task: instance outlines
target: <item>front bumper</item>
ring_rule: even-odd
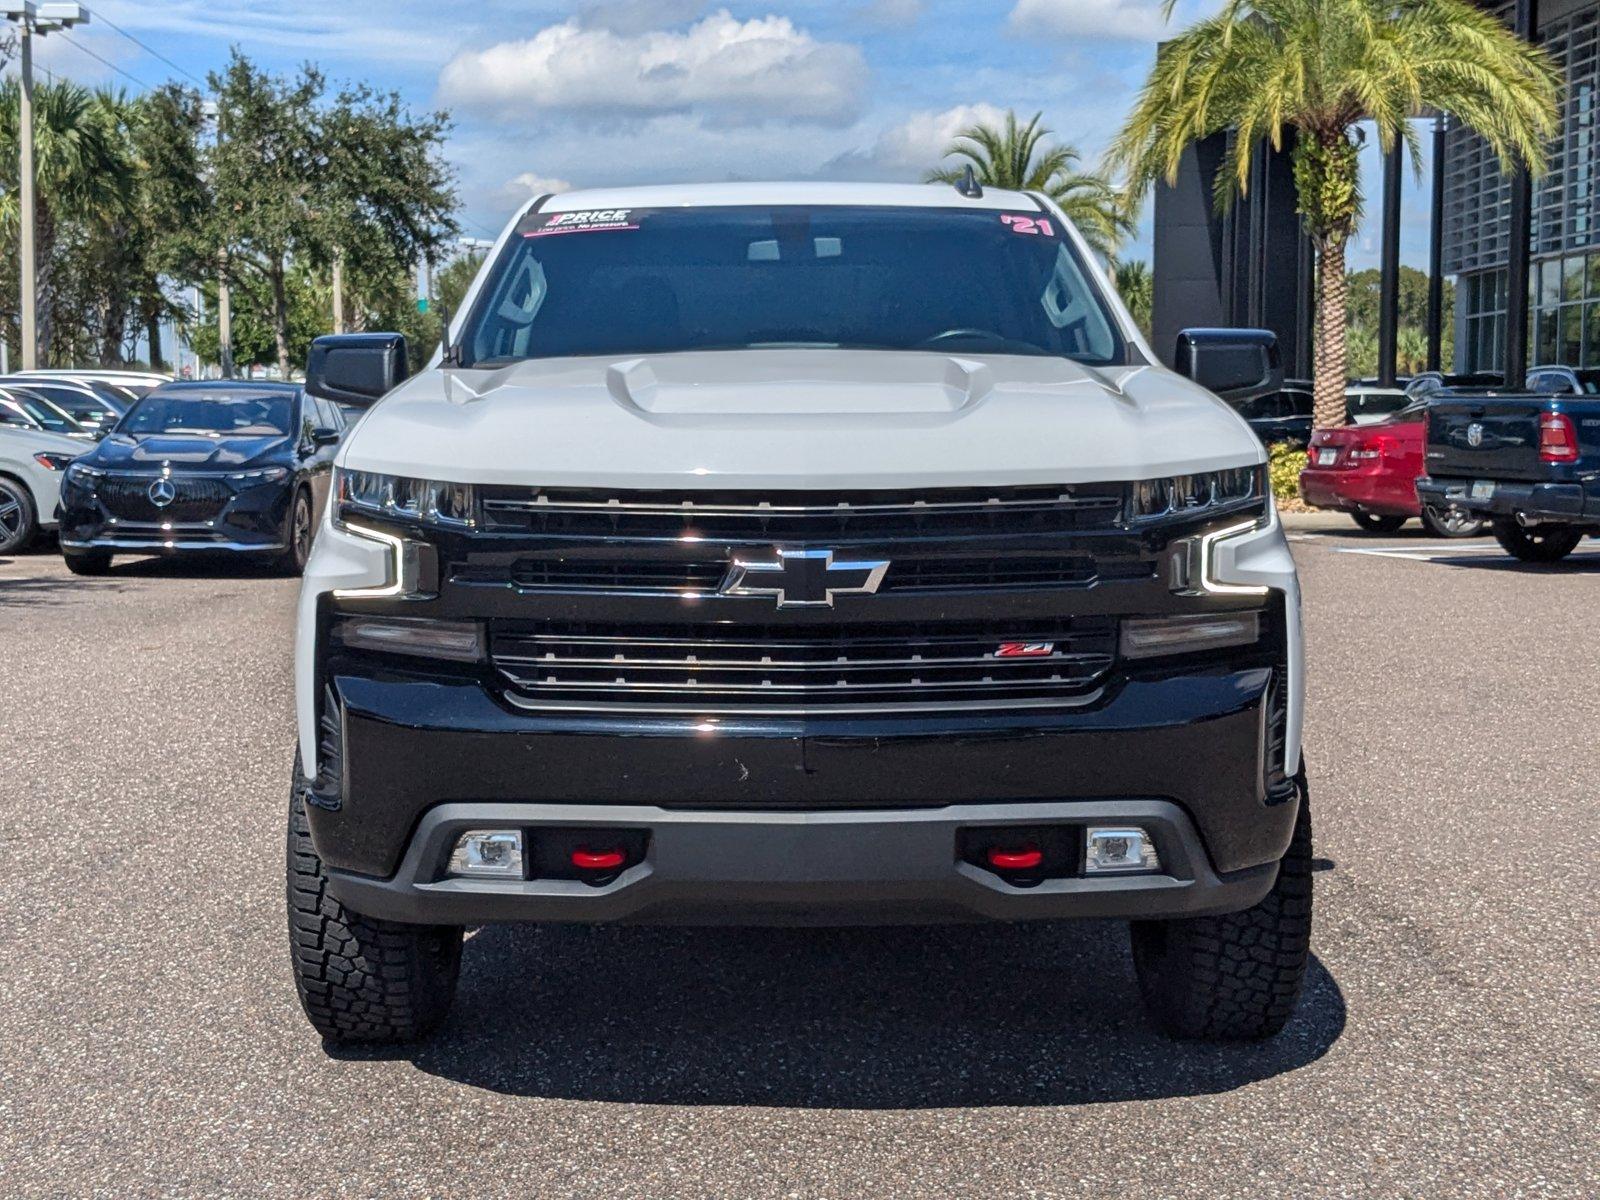
[[[116,516],[92,487],[70,482],[63,487],[60,520],[60,543],[65,549],[129,554],[176,555],[199,553],[272,554],[285,550],[287,513],[294,490],[292,479],[231,488],[229,494],[217,501],[215,510],[198,519],[173,518],[152,510],[134,517]],[[138,477],[140,483],[156,476]]]
[[[1158,918],[1241,910],[1261,900],[1276,879],[1276,861],[1221,877],[1212,869],[1194,823],[1170,800],[1107,800],[1093,803],[962,805],[915,811],[753,812],[684,811],[655,806],[452,803],[433,808],[422,819],[395,874],[385,879],[332,869],[328,887],[336,898],[357,912],[401,922],[471,924],[517,920],[762,925],[849,925],[1087,917]],[[976,826],[1079,827],[1085,824],[1142,825],[1155,839],[1164,872],[1158,875],[1052,878],[1020,887],[956,855],[961,830]],[[472,880],[442,877],[442,868],[459,833],[481,827],[520,827],[531,842],[545,830],[566,828],[647,830],[645,856],[599,887],[574,879]]]
[[[1480,517],[1517,517],[1536,522],[1600,526],[1600,484],[1576,482],[1546,482],[1494,481],[1493,493],[1485,500],[1472,497],[1473,480],[1425,477],[1417,482],[1417,491],[1426,503],[1458,508]]]

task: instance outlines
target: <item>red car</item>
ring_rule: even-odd
[[[1457,509],[1424,508],[1419,502],[1414,483],[1424,472],[1427,404],[1419,402],[1372,423],[1348,425],[1314,432],[1309,443],[1307,465],[1299,477],[1301,496],[1312,506],[1348,511],[1362,529],[1376,533],[1394,533],[1410,518],[1419,517],[1430,534],[1440,537],[1474,537],[1483,532],[1486,524]]]

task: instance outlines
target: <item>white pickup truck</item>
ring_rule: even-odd
[[[305,572],[296,649],[299,739],[289,822],[288,901],[294,967],[306,1014],[326,1040],[391,1041],[426,1036],[448,1013],[467,927],[498,921],[832,924],[1126,917],[1141,989],[1155,1023],[1176,1036],[1246,1038],[1275,1033],[1294,1010],[1307,960],[1311,916],[1310,823],[1300,744],[1303,677],[1297,580],[1250,427],[1215,395],[1269,390],[1276,370],[1270,334],[1208,330],[1180,338],[1180,375],[1159,366],[1082,239],[1047,197],[968,186],[737,184],[578,192],[531,201],[504,229],[428,370],[406,380],[404,340],[386,333],[318,339],[306,389],[344,404],[372,405],[338,453],[334,493]]]

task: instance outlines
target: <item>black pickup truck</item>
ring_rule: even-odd
[[[1528,562],[1556,562],[1570,553],[1586,535],[1600,535],[1600,394],[1541,394],[1529,393],[1439,395],[1429,408],[1425,476],[1417,481],[1417,492],[1424,505],[1460,509],[1491,521],[1496,538],[1509,553]]]

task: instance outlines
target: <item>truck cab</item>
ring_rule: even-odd
[[[328,1041],[395,1041],[427,1035],[448,1012],[466,927],[501,920],[845,925],[1112,917],[1129,920],[1142,994],[1157,1025],[1179,1037],[1263,1037],[1284,1025],[1300,992],[1310,929],[1310,814],[1301,751],[1303,677],[1298,584],[1252,429],[1216,393],[1261,393],[1281,385],[1269,334],[1193,330],[1179,344],[1180,375],[1158,364],[1081,237],[1047,196],[972,187],[805,184],[736,184],[580,192],[539,198],[511,217],[427,371],[404,380],[404,344],[392,334],[321,339],[308,366],[307,390],[336,402],[371,405],[338,452],[333,496],[304,573],[296,654],[299,742],[290,800],[288,887],[294,971],[307,1017]]]

